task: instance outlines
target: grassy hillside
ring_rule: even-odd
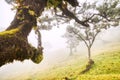
[[[84,69],[87,62],[86,59],[82,58],[72,57],[71,58],[71,59],[72,60],[66,61],[66,62],[56,66],[51,69],[49,69],[43,72],[39,72],[39,71],[33,75],[26,79],[27,80],[120,80],[120,48],[116,48],[118,49],[113,49],[112,51],[112,49],[108,51],[105,51],[100,54],[93,57],[93,59],[95,62],[95,64],[93,65],[91,70],[84,74],[80,74],[80,72]],[[74,59],[73,60],[72,58],[76,58]]]
[[[91,70],[84,74],[80,74],[81,71],[85,69],[87,63],[87,59],[85,58],[85,54],[83,55],[77,55],[77,54],[73,56],[62,58],[61,62],[60,60],[57,61],[55,60],[57,63],[54,64],[54,63],[47,66],[43,66],[35,65],[38,67],[32,67],[30,70],[26,71],[27,67],[23,67],[25,68],[21,71],[22,73],[17,72],[19,73],[12,72],[16,74],[9,74],[9,72],[7,76],[7,71],[6,73],[5,71],[6,75],[4,74],[0,76],[0,80],[120,80],[120,43],[113,44],[107,45],[105,46],[104,44],[103,48],[100,48],[95,51],[94,49],[92,52],[92,57],[95,62],[95,64],[93,65]],[[53,61],[54,59],[54,58],[52,59]],[[10,70],[13,71],[15,70]],[[59,52],[61,52],[60,50]],[[78,54],[80,54],[79,52]],[[53,57],[55,57],[54,55]],[[18,71],[17,69],[16,71]],[[63,51],[62,52],[63,54]],[[29,66],[28,67],[29,69]]]

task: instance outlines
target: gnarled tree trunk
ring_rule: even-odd
[[[42,47],[38,49],[37,49],[29,44],[27,38],[27,37],[31,31],[33,27],[37,25],[37,17],[39,17],[44,9],[46,5],[46,0],[24,0],[20,3],[19,4],[15,17],[11,24],[6,30],[7,31],[1,32],[0,33],[0,66],[1,66],[7,63],[12,62],[15,60],[19,60],[22,61],[26,59],[30,59],[34,62],[37,63],[41,62],[41,61],[43,58],[42,51]],[[31,14],[30,12],[31,11],[35,14]]]
[[[0,66],[1,66],[7,63],[12,62],[15,60],[19,60],[22,61],[26,59],[30,59],[34,62],[37,63],[41,62],[43,56],[42,55],[42,48],[40,44],[38,47],[38,49],[35,49],[37,48],[31,46],[28,42],[27,37],[31,31],[33,27],[33,26],[37,26],[37,18],[40,16],[47,4],[47,2],[50,2],[50,0],[49,1],[47,0],[13,0],[17,5],[17,11],[15,16],[10,26],[4,32],[0,32]],[[78,1],[76,0],[57,0],[61,2],[56,6],[55,7],[59,8],[63,13],[65,15],[69,17],[67,18],[71,18],[73,19],[80,24],[84,26],[90,26],[85,22],[87,21],[81,21],[71,12],[66,8],[68,7],[63,5],[65,5],[63,1],[65,1],[70,4],[74,7],[78,6]],[[51,4],[54,5],[54,3]]]

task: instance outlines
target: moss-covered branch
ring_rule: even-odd
[[[42,58],[43,60],[42,49],[41,51],[36,49],[36,48],[32,46],[28,43],[27,38],[20,36],[21,35],[20,30],[18,27],[17,29],[13,29],[8,31],[0,32],[0,66],[1,66],[7,63],[12,62],[15,60],[17,60],[22,61],[26,59],[30,59],[34,62],[37,63],[41,62]]]

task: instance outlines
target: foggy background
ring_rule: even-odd
[[[57,28],[58,27],[53,27],[53,29],[49,31],[44,31],[46,30],[41,31],[42,37],[42,44],[44,48],[44,58],[42,62],[38,64],[34,64],[31,60],[26,60],[22,62],[16,61],[12,62],[14,63],[7,64],[1,67],[0,68],[0,79],[3,79],[7,77],[14,77],[14,75],[19,76],[23,74],[29,74],[29,73],[33,74],[39,70],[40,71],[41,71],[47,68],[54,66],[54,64],[58,64],[63,62],[67,60],[69,60],[69,49],[67,48],[66,39],[61,37],[65,32],[65,25],[61,25],[61,27]],[[93,48],[92,52],[95,53],[95,52],[104,50],[110,46],[110,45],[112,46],[114,44],[119,44],[120,42],[120,36],[119,38],[120,32],[120,27],[113,28],[113,27],[99,34],[94,44],[92,50]],[[10,24],[11,21],[13,20],[15,13],[14,11],[11,11],[11,6],[7,4],[4,0],[0,0],[0,31],[4,31]],[[77,52],[75,52],[75,55],[84,56],[82,57],[87,57],[87,51],[85,46],[84,43],[80,43],[80,46],[77,47]],[[30,43],[35,46],[37,46],[37,38],[33,30],[28,37]]]

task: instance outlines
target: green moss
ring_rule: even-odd
[[[38,50],[34,48],[33,47],[34,51],[33,49],[34,53],[34,54],[32,58],[31,59],[34,63],[38,64],[43,60],[43,56],[42,51]]]
[[[19,31],[19,28],[15,28],[17,29],[14,29],[6,31],[0,32],[0,36],[7,35],[11,35]]]
[[[62,1],[63,0],[48,0],[47,5],[48,8],[53,7],[57,7]]]
[[[31,46],[28,42],[26,37],[22,36],[19,30],[19,28],[15,28],[17,29],[14,29],[6,31],[0,32],[0,56],[1,54],[0,59],[0,66],[1,66],[7,63],[12,62],[15,60],[17,60],[22,61],[26,59],[31,59],[31,57],[33,62],[38,64],[39,63],[40,63],[43,58],[42,54],[41,52],[43,51],[38,50],[34,47]]]
[[[43,59],[43,55],[39,54],[36,56],[35,56],[32,58],[31,59],[34,63],[39,64]]]

